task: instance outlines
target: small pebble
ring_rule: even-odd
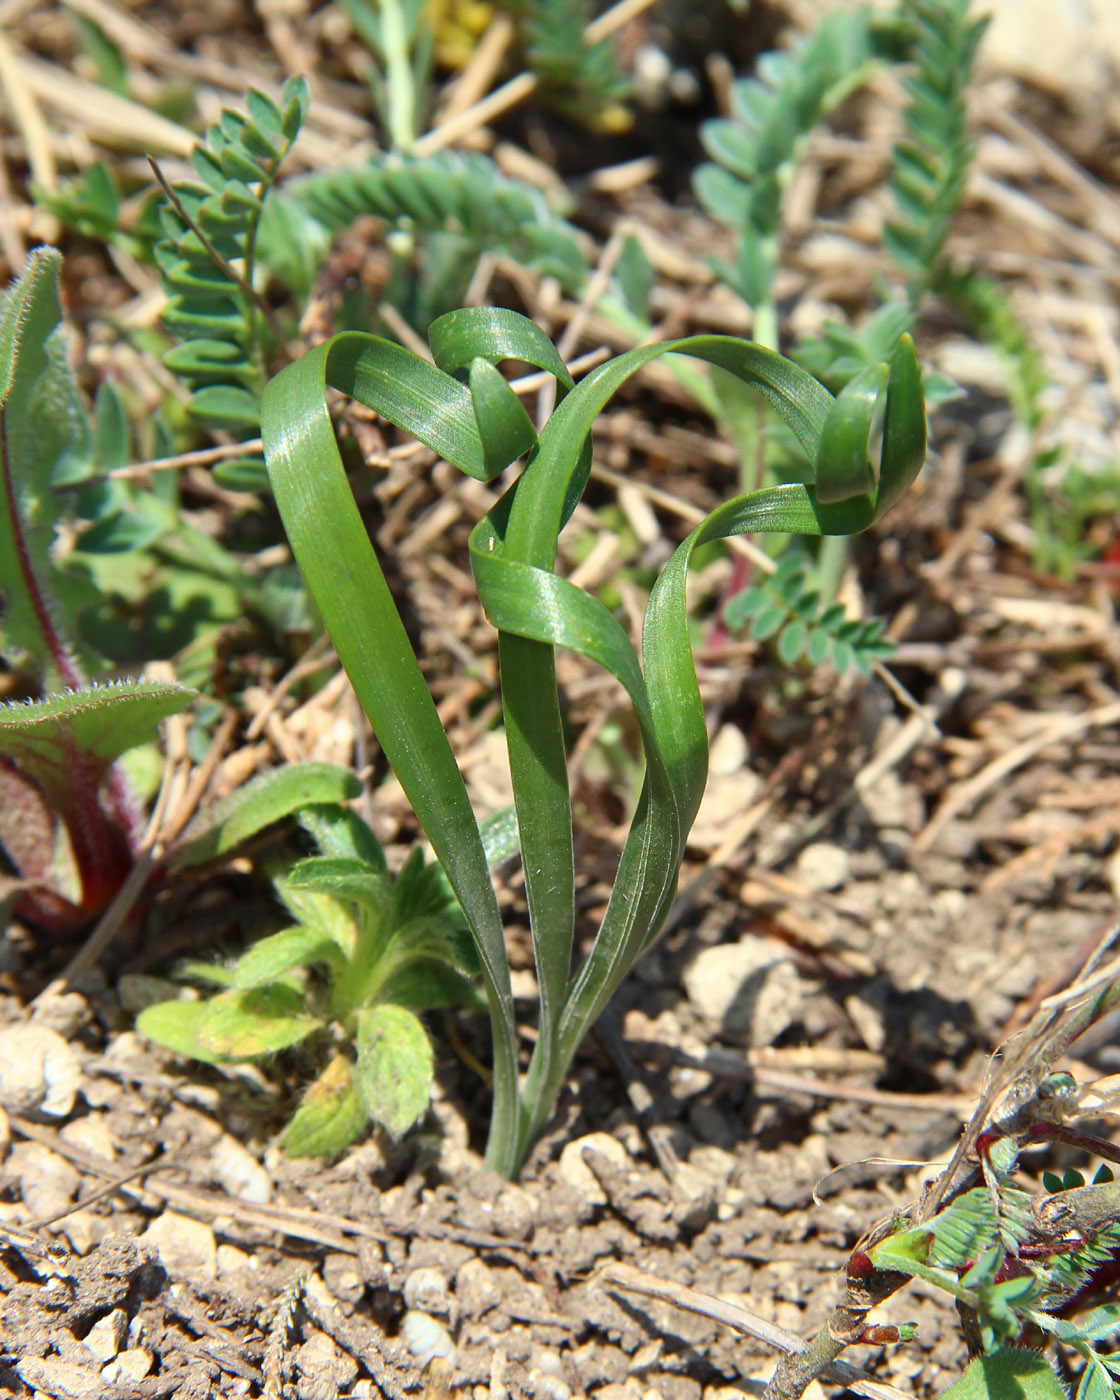
[[[455,1358],[455,1347],[448,1330],[434,1318],[426,1313],[414,1310],[406,1313],[401,1325],[401,1335],[409,1352],[422,1370],[436,1360],[442,1360],[453,1366]]]
[[[22,1382],[32,1390],[53,1397],[64,1397],[69,1400],[96,1400],[105,1393],[102,1380],[96,1368],[82,1366],[53,1356],[43,1358],[25,1357],[16,1362],[15,1370]]]
[[[239,1141],[225,1132],[210,1150],[209,1161],[211,1175],[231,1196],[251,1204],[268,1204],[272,1197],[272,1182],[269,1174],[257,1159]]]
[[[684,970],[683,981],[689,1001],[704,1018],[729,1034],[745,1034],[753,1046],[769,1046],[799,1017],[801,1006],[800,982],[795,965],[784,948],[757,936],[748,936],[733,944],[719,944],[703,949]]]
[[[470,1258],[460,1267],[455,1276],[455,1294],[462,1315],[472,1320],[480,1317],[499,1302],[499,1291],[492,1277],[490,1267],[480,1258]]]
[[[406,1306],[421,1313],[449,1316],[453,1307],[446,1277],[441,1271],[428,1267],[413,1269],[404,1280],[402,1292]]]
[[[534,1231],[535,1215],[533,1201],[527,1192],[516,1186],[507,1186],[498,1195],[492,1206],[492,1224],[495,1233],[508,1239],[522,1241],[530,1239]]]
[[[150,1373],[153,1363],[153,1354],[143,1348],[131,1348],[123,1351],[113,1360],[103,1367],[101,1373],[102,1380],[110,1384],[125,1386],[140,1381]]]
[[[822,893],[838,889],[848,881],[850,870],[850,857],[846,850],[830,843],[818,842],[806,846],[800,853],[795,866],[794,877],[803,888],[814,893]]]
[[[148,1228],[141,1237],[142,1241],[155,1249],[172,1280],[185,1278],[195,1282],[210,1283],[217,1278],[217,1248],[214,1234],[208,1225],[171,1211],[165,1211]]]
[[[122,1309],[115,1309],[97,1321],[83,1340],[83,1344],[96,1360],[102,1363],[110,1361],[117,1356],[126,1341],[128,1333],[128,1317]]]
[[[0,1032],[0,1106],[16,1114],[36,1113],[55,1118],[65,1118],[72,1110],[80,1084],[80,1070],[71,1046],[58,1032],[43,1026],[29,1024],[8,1026]]]
[[[597,1204],[607,1204],[607,1194],[583,1157],[584,1148],[589,1148],[599,1152],[618,1165],[623,1167],[631,1165],[630,1157],[625,1148],[616,1138],[606,1133],[599,1132],[586,1135],[568,1143],[561,1152],[558,1164],[559,1174],[566,1183],[580,1191],[587,1199]]]

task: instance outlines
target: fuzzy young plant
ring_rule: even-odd
[[[549,339],[528,319],[500,308],[451,312],[429,328],[434,365],[382,338],[346,333],[314,349],[271,381],[262,402],[262,433],[273,490],[294,554],[358,696],[462,907],[481,963],[493,1029],[494,1093],[487,1161],[494,1170],[513,1177],[548,1119],[574,1053],[628,969],[651,946],[671,906],[684,847],[707,779],[707,735],[689,641],[684,591],[689,560],[697,546],[741,532],[852,533],[878,520],[915,478],[925,455],[925,412],[914,346],[904,337],[890,361],[859,377],[838,399],[790,361],[749,342],[722,336],[697,336],[641,347],[600,366],[576,386]],[[326,398],[329,387],[348,393],[476,479],[489,481],[524,456],[525,470],[471,532],[471,561],[483,608],[498,631],[502,699],[539,991],[538,1039],[522,1082],[504,932],[478,826],[459,770],[346,479]],[[811,484],[787,483],[736,497],[712,513],[679,547],[651,590],[640,653],[605,605],[556,574],[557,542],[589,479],[591,427],[616,390],[643,366],[667,352],[693,356],[755,386],[797,435],[814,469]],[[575,651],[619,678],[629,697],[644,748],[646,775],[602,924],[581,967],[574,970],[576,887],[571,809],[555,658],[557,646]],[[539,434],[496,365],[505,360],[529,364],[556,376],[559,403]]]
[[[188,707],[195,692],[180,685],[127,680],[91,685],[73,638],[90,594],[71,557],[59,555],[59,527],[70,524],[67,489],[85,482],[108,433],[105,412],[91,422],[69,365],[57,289],[62,258],[52,249],[38,249],[21,277],[0,302],[0,657],[40,680],[47,698],[0,706],[0,917],[12,909],[42,930],[70,931],[104,909],[127,879],[141,847],[141,810],[119,760],[123,753],[155,740],[159,721]],[[354,795],[355,779],[341,769],[304,765],[282,779],[246,788],[225,806],[211,812],[163,862],[184,865],[224,854],[232,844],[310,802]]]
[[[416,847],[395,879],[390,877],[382,849],[368,826],[350,810],[326,805],[306,808],[299,819],[320,850],[273,880],[275,892],[294,921],[292,926],[260,940],[229,966],[192,962],[180,974],[220,989],[204,1000],[174,1000],[147,1007],[138,1017],[136,1029],[161,1045],[203,1062],[226,1063],[265,1058],[334,1027],[324,1066],[284,1134],[283,1145],[291,1156],[324,1156],[344,1150],[375,1122],[397,1137],[415,1124],[428,1108],[433,1070],[432,1049],[418,1012],[449,1005],[479,1005],[477,956],[453,893],[438,865],[427,864]],[[486,828],[487,850],[492,861],[508,856],[512,824],[506,817]]]
[[[852,1344],[906,1341],[914,1328],[879,1327],[867,1315],[914,1278],[955,1302],[973,1361],[958,1382],[943,1394],[961,1400],[1074,1400],[1061,1377],[1080,1371],[1075,1400],[1113,1400],[1120,1391],[1120,1353],[1107,1347],[1120,1335],[1120,1305],[1113,1301],[1117,1259],[1120,1255],[1120,1185],[1105,1166],[1087,1186],[1078,1172],[1042,1173],[1041,1192],[1021,1159],[1026,1149],[1054,1142],[1111,1162],[1120,1161],[1120,1148],[1082,1127],[1083,1120],[1117,1115],[1120,1076],[1080,1086],[1070,1073],[1055,1068],[1073,1043],[1120,1005],[1114,961],[1120,926],[1104,936],[1075,981],[1052,996],[993,1059],[983,1092],[946,1166],[914,1203],[871,1226],[848,1258],[842,1295],[821,1330],[803,1349],[782,1357],[762,1400],[795,1400]],[[1053,1367],[1042,1352],[1052,1342],[1059,1354]]]
[[[124,682],[108,687],[89,687],[66,624],[84,600],[79,579],[59,565],[55,556],[56,530],[64,512],[63,489],[87,471],[92,439],[88,417],[69,366],[58,295],[59,255],[52,250],[38,249],[0,308],[0,656],[40,672],[48,689],[60,692],[48,700],[0,707],[0,855],[6,855],[6,870],[0,876],[0,897],[50,929],[75,923],[104,907],[127,874],[140,842],[139,811],[117,760],[124,751],[153,737],[158,720],[187,706],[192,693],[180,687]]]
[[[1076,1400],[1112,1400],[1120,1391],[1120,1354],[1103,1351],[1101,1345],[1120,1335],[1120,1304],[1106,1303],[1090,1309],[1083,1317],[1058,1316],[1084,1290],[1090,1290],[1096,1273],[1112,1264],[1120,1245],[1116,1187],[1111,1170],[1103,1165],[1088,1188],[1080,1173],[1043,1174],[1048,1197],[1036,1198],[1015,1183],[1020,1144],[1013,1136],[980,1142],[980,1157],[985,1183],[961,1194],[927,1222],[885,1236],[863,1254],[872,1268],[921,1279],[952,1297],[968,1323],[982,1357],[947,1394],[963,1400],[973,1395],[995,1400],[1012,1391],[1034,1400],[1064,1393],[1052,1368],[1041,1358],[1028,1374],[1015,1369],[1025,1334],[1034,1331],[1079,1355],[1083,1368]],[[1103,1209],[1087,1212],[1083,1198],[1097,1191]],[[1054,1074],[1050,1082],[1064,1089],[1066,1081],[1076,1089],[1070,1075]],[[1045,1081],[1039,1093],[1053,1100],[1061,1095]],[[1062,1198],[1072,1201],[1071,1191],[1082,1198],[1077,1207],[1067,1208]]]

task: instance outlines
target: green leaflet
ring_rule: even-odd
[[[391,1136],[399,1137],[416,1123],[428,1108],[434,1064],[431,1046],[421,1022],[414,1014],[401,1006],[382,1004],[359,1013],[357,1043],[357,1080],[359,1091],[371,1118],[384,1126]]]
[[[289,1157],[325,1157],[342,1151],[358,1139],[366,1129],[370,1117],[353,1076],[352,1068],[343,1056],[337,1054],[309,1089],[280,1143]]]
[[[158,212],[164,237],[153,249],[168,295],[163,324],[182,342],[169,353],[168,364],[193,391],[187,407],[201,425],[246,435],[256,428],[260,387],[263,380],[264,308],[253,281],[260,223],[271,188],[305,118],[310,98],[306,79],[293,77],[285,83],[279,104],[255,89],[248,94],[246,114],[226,109],[191,154],[195,178],[164,188],[167,199]]]
[[[136,1018],[138,1032],[181,1054],[210,1064],[259,1058],[297,1044],[323,1024],[305,1014],[303,994],[291,987],[276,983],[268,988],[223,991],[205,1001],[169,1001],[148,1007]]]
[[[490,376],[475,374],[468,386],[384,340],[349,332],[318,348],[271,381],[262,402],[262,432],[271,483],[296,559],[371,722],[462,906],[482,963],[490,1003],[495,1053],[495,1095],[488,1161],[498,1170],[512,1175],[546,1119],[573,1052],[623,975],[656,935],[674,894],[677,870],[705,781],[707,744],[687,630],[685,583],[690,556],[699,545],[744,531],[851,534],[879,518],[915,478],[924,458],[926,419],[913,343],[903,336],[891,361],[835,398],[806,372],[771,351],[730,337],[702,336],[642,347],[600,367],[561,399],[516,485],[476,528],[471,537],[472,566],[486,613],[498,629],[505,720],[541,998],[540,1032],[526,1082],[519,1090],[508,964],[485,854],[466,790],[346,481],[324,396],[328,385],[353,395],[475,477],[489,478],[506,453],[488,453],[483,441],[488,414],[507,412]],[[644,364],[665,353],[693,355],[751,384],[794,431],[816,469],[813,483],[780,485],[736,498],[714,512],[678,549],[652,591],[640,657],[609,610],[553,573],[557,538],[586,483],[590,428],[615,391]],[[574,886],[570,805],[553,661],[556,644],[579,651],[613,673],[628,690],[645,746],[647,775],[602,928],[582,969],[572,978]],[[510,312],[454,312],[454,368],[506,358],[541,364],[545,359],[539,329]],[[433,347],[446,345],[448,332],[438,320],[432,327]],[[874,433],[881,423],[882,459],[871,456]],[[516,443],[513,415],[498,434]]]

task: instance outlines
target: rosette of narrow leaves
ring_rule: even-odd
[[[166,363],[193,391],[188,407],[197,420],[208,427],[237,431],[253,429],[257,425],[259,393],[263,383],[266,306],[254,282],[258,232],[265,201],[305,117],[310,99],[305,79],[294,78],[285,83],[279,104],[255,89],[249,92],[245,114],[227,110],[191,154],[196,180],[177,182],[168,188],[169,200],[159,210],[164,237],[154,251],[169,296],[163,323],[182,342],[166,355]]]
[[[285,1134],[284,1145],[292,1156],[326,1155],[346,1148],[373,1120],[397,1136],[413,1125],[428,1108],[433,1067],[432,1050],[418,1013],[440,1006],[477,1003],[477,958],[452,891],[436,865],[427,864],[415,848],[395,879],[390,877],[381,848],[369,827],[350,811],[333,805],[312,805],[300,817],[317,842],[320,854],[300,861],[274,881],[275,890],[295,924],[255,943],[230,966],[191,963],[182,972],[220,989],[206,1000],[174,1000],[151,1006],[140,1014],[136,1027],[148,1037],[180,1053],[211,1063],[258,1059],[293,1046],[334,1024],[354,1053],[338,1049],[310,1089]]]
[[[488,1163],[512,1176],[547,1119],[573,1053],[627,970],[653,941],[670,906],[684,847],[706,780],[707,736],[689,641],[684,590],[689,560],[699,545],[743,532],[852,533],[876,521],[916,477],[924,456],[926,420],[913,344],[903,337],[890,363],[860,376],[837,398],[790,361],[751,343],[723,336],[697,336],[640,347],[599,367],[576,386],[544,333],[516,313],[493,309],[454,312],[432,324],[429,334],[435,365],[377,337],[346,333],[318,347],[271,381],[262,402],[262,430],[272,487],[297,561],[366,712],[462,907],[483,970],[493,1029],[494,1097]],[[480,598],[498,633],[503,704],[540,998],[537,1041],[524,1085],[519,1083],[510,973],[495,892],[466,788],[354,501],[336,444],[326,398],[329,386],[350,394],[478,480],[489,480],[522,455],[528,463],[516,483],[471,532],[471,558]],[[652,590],[639,652],[606,606],[554,573],[558,538],[588,482],[591,426],[619,387],[642,366],[666,353],[692,355],[751,384],[798,437],[814,469],[811,482],[783,484],[737,497],[713,512],[676,551]],[[588,957],[573,974],[575,883],[571,810],[554,656],[557,645],[577,652],[613,673],[629,694],[645,752],[646,776],[607,910]],[[556,376],[559,403],[540,436],[496,366],[503,359],[530,364]]]

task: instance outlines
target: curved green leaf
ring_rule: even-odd
[[[483,963],[495,1040],[495,1099],[488,1161],[500,1171],[512,1172],[542,1125],[574,1049],[627,969],[655,936],[673,897],[677,872],[706,778],[707,739],[687,630],[685,583],[691,554],[703,544],[745,532],[852,533],[876,520],[916,476],[924,456],[925,422],[919,371],[910,339],[901,339],[890,366],[873,369],[839,400],[799,367],[768,350],[730,337],[700,336],[641,347],[602,366],[562,397],[517,482],[470,535],[472,566],[487,616],[498,627],[503,703],[541,1001],[538,1040],[519,1105],[508,965],[482,844],[463,782],[347,484],[324,400],[327,384],[352,394],[472,475],[484,480],[515,442],[509,420],[497,430],[502,449],[488,453],[480,423],[491,410],[505,416],[504,392],[486,371],[475,371],[480,389],[474,396],[450,375],[375,337],[347,333],[282,372],[266,389],[261,425],[273,488],[296,558],[376,733],[463,907]],[[650,595],[640,658],[608,609],[553,573],[558,536],[586,482],[592,425],[615,391],[647,362],[667,353],[692,355],[754,386],[796,434],[814,466],[814,479],[741,495],[713,512],[676,551]],[[602,926],[584,966],[570,983],[574,914],[571,814],[553,654],[559,644],[590,658],[623,682],[634,706],[645,749],[646,779]],[[538,330],[510,313],[460,312],[431,332],[443,363],[459,371],[508,355],[548,364]]]

